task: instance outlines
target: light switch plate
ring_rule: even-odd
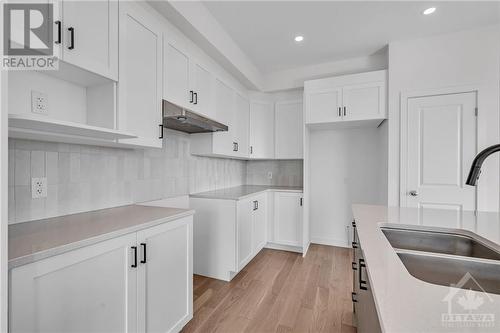
[[[46,176],[41,178],[32,178],[32,199],[44,198],[47,197],[47,180]]]
[[[40,92],[32,90],[31,92],[32,104],[32,112],[34,113],[47,115],[48,113],[48,98],[47,94]]]

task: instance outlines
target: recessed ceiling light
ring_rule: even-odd
[[[425,9],[423,12],[424,15],[429,15],[435,12],[436,10],[436,8],[435,7],[432,7]]]
[[[297,35],[297,37],[296,35],[294,39],[295,41],[296,42],[302,42],[304,39],[305,38],[301,35]]]

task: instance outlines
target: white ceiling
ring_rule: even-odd
[[[206,1],[205,6],[232,38],[263,73],[350,58],[370,55],[380,50],[391,41],[415,38],[494,24],[500,22],[500,2],[458,1],[448,2],[406,1],[400,2],[380,1]],[[423,10],[432,6],[438,8],[434,14],[427,16],[421,14]],[[298,34],[304,35],[305,41],[298,46],[292,39]]]

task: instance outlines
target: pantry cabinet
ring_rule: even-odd
[[[273,242],[279,244],[293,246],[302,246],[302,216],[303,194],[301,193],[285,192],[276,192],[274,195],[274,237]]]
[[[250,142],[249,157],[252,159],[274,159],[274,128],[275,124],[274,113],[274,104],[269,102],[251,101],[250,104],[249,138]]]
[[[145,147],[162,148],[162,113],[161,109],[162,83],[162,31],[160,25],[150,13],[136,3],[130,2],[123,2],[120,6],[120,80],[118,86],[118,119],[120,129],[135,133],[139,138],[120,140],[120,143]]]
[[[308,81],[304,83],[305,113],[305,122],[309,125],[322,125],[329,124],[335,126],[342,127],[372,125],[378,126],[382,120],[386,118],[386,81],[387,72],[386,70],[372,72]]]
[[[302,100],[295,100],[293,101],[289,101],[277,102],[275,105],[275,159],[303,159],[303,105]]]
[[[134,233],[115,238],[12,269],[10,273],[10,332],[178,332],[192,317],[192,216],[169,222]]]
[[[56,6],[56,8],[62,8],[62,15],[60,20],[55,19],[55,40],[56,44],[61,46],[62,59],[66,62],[111,79],[117,81],[118,79],[118,24],[119,8],[117,0],[92,1],[75,1],[63,0],[61,6]]]

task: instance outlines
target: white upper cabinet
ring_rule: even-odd
[[[194,98],[193,93],[190,89],[189,76],[189,57],[186,51],[182,48],[180,43],[176,43],[172,40],[166,38],[164,50],[164,99],[181,106],[188,107]]]
[[[387,70],[378,71],[309,81],[305,82],[304,87],[306,124],[312,125],[319,124],[336,124],[341,127],[371,125],[378,125],[381,121],[387,117],[386,112],[386,82]]]
[[[119,8],[117,0],[90,1],[70,1],[66,0],[62,2],[62,20],[54,20],[62,22],[54,24],[55,34],[55,41],[58,42],[59,29],[61,29],[61,34],[62,58],[64,61],[87,70],[101,75],[116,81],[118,80],[118,22]]]
[[[120,79],[118,86],[118,117],[120,129],[129,131],[136,134],[139,138],[133,139],[120,140],[120,143],[149,147],[162,148],[161,130],[162,116],[161,108],[162,76],[162,31],[158,23],[144,8],[133,2],[121,2],[120,9]]]
[[[302,100],[297,100],[295,101],[291,101],[277,102],[275,106],[275,159],[303,159],[303,105]]]
[[[255,101],[251,101],[250,106],[250,124],[249,128],[250,132],[249,136],[250,146],[249,157],[257,159],[270,159],[274,158],[274,126],[275,124],[273,103]]]
[[[308,109],[315,111],[312,112],[306,112],[306,123],[321,123],[338,121],[342,119],[342,88],[333,88],[326,90],[310,92],[307,98],[308,102]]]
[[[233,113],[233,129],[231,132],[233,136],[233,140],[236,144],[236,150],[235,155],[244,158],[248,158],[249,154],[249,119],[250,105],[248,100],[244,97],[237,93],[235,97],[235,109]]]
[[[216,119],[214,107],[215,91],[214,86],[215,80],[213,75],[208,68],[196,59],[190,56],[187,50],[180,41],[176,41],[171,37],[165,42],[164,55],[164,99],[183,107],[187,108],[211,119]]]

